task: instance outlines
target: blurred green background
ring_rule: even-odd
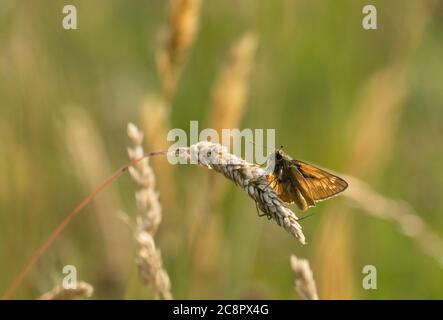
[[[257,34],[258,46],[248,83],[249,92],[240,128],[276,128],[276,140],[291,156],[359,177],[384,196],[408,202],[439,236],[443,237],[442,191],[443,127],[443,7],[441,1],[395,0],[391,1],[347,0],[310,1],[302,0],[255,1],[213,0],[202,2],[198,32],[186,58],[169,115],[172,127],[188,130],[190,119],[206,124],[211,108],[211,88],[233,42],[247,30]],[[146,96],[159,94],[161,86],[155,62],[159,32],[168,22],[168,2],[108,0],[84,1],[26,1],[0,0],[0,291],[4,292],[26,260],[70,210],[105,177],[127,161],[126,124],[131,121],[141,126],[150,113],[141,111]],[[257,217],[254,204],[243,191],[229,182],[221,196],[219,209],[192,214],[201,199],[210,196],[210,189],[197,188],[208,171],[200,167],[182,166],[174,168],[172,183],[176,192],[163,202],[163,221],[156,237],[176,298],[254,298],[295,299],[293,272],[289,264],[290,254],[309,258],[321,298],[401,299],[422,298],[443,299],[443,266],[422,251],[415,241],[401,233],[396,225],[367,215],[343,197],[325,202],[310,210],[316,214],[302,222],[308,243],[304,247],[272,221]],[[44,256],[13,297],[33,299],[61,282],[63,265],[76,265],[79,279],[90,282],[95,288],[94,298],[152,298],[151,292],[139,284],[134,263],[134,247],[130,228],[117,217],[121,210],[135,218],[134,183],[124,174],[73,222]],[[375,4],[378,11],[378,30],[362,29],[362,9],[365,4]],[[77,6],[78,30],[64,30],[62,9],[67,3]],[[362,269],[366,264],[377,267],[377,290],[363,290]],[[165,159],[153,159],[158,183],[162,184]],[[191,228],[190,219],[198,220],[202,227]],[[148,140],[145,150],[153,150]]]

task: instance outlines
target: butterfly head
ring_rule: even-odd
[[[284,162],[288,162],[294,159],[292,159],[292,158],[283,151],[283,146],[279,147],[281,148],[275,150],[274,154],[273,154],[276,165],[277,164]]]
[[[268,158],[266,171],[269,173],[274,173],[281,170],[282,166],[283,168],[286,162],[287,163],[292,160],[283,150],[283,146],[279,147],[281,148],[275,150],[274,152],[270,154]]]
[[[275,159],[276,161],[280,161],[283,160],[283,146],[281,146],[278,150],[277,148],[274,154],[275,154]]]

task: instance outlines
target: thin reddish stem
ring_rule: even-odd
[[[61,233],[69,224],[95,197],[99,193],[126,171],[127,171],[129,167],[148,157],[167,154],[167,151],[159,151],[144,154],[143,157],[131,161],[117,170],[107,178],[93,191],[84,198],[66,217],[54,230],[45,241],[33,254],[23,267],[10,286],[3,295],[1,299],[6,300],[10,299],[12,295],[32,269],[35,264],[53,243]]]

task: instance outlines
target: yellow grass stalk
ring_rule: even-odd
[[[163,89],[163,98],[169,106],[174,96],[178,80],[187,52],[193,43],[198,26],[199,16],[201,0],[170,0],[170,15],[168,24],[164,29],[161,36],[163,42],[157,53],[157,66],[162,83]]]
[[[169,23],[164,27],[161,33],[161,43],[156,52],[156,60],[158,73],[162,84],[162,93],[158,99],[148,95],[143,102],[141,113],[143,126],[150,149],[154,150],[165,149],[167,146],[166,136],[170,128],[170,122],[169,115],[173,98],[175,95],[178,80],[188,52],[194,41],[198,27],[201,0],[169,0]],[[176,202],[175,198],[176,194],[174,176],[174,168],[168,165],[164,162],[154,162],[153,165],[156,172],[162,172],[162,178],[158,184],[167,210],[172,212],[172,208],[171,204]]]
[[[231,47],[229,54],[220,71],[217,78],[212,91],[212,106],[209,124],[211,128],[216,129],[220,135],[222,128],[236,128],[239,126],[245,110],[248,91],[248,79],[253,64],[253,60],[257,45],[257,38],[255,34],[251,32],[247,32],[240,37]]]

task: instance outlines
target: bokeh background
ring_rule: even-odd
[[[321,299],[443,299],[443,252],[440,239],[443,235],[443,171],[441,167],[443,156],[443,7],[441,1],[297,0],[259,1],[205,0],[193,18],[198,27],[180,57],[173,94],[165,94],[166,72],[158,66],[170,17],[170,2],[109,0],[85,1],[24,1],[0,0],[0,291],[4,292],[27,259],[71,209],[103,179],[127,161],[126,123],[133,122],[145,130],[145,150],[155,150],[166,143],[164,134],[168,128],[189,128],[189,120],[198,120],[201,127],[276,128],[276,143],[292,156],[362,179],[380,196],[408,206],[421,218],[409,219],[411,238],[386,213],[374,216],[379,207],[368,196],[365,209],[347,196],[324,202],[309,211],[315,214],[302,222],[308,245],[302,246],[274,222],[257,216],[255,206],[245,193],[219,175],[212,175],[204,168],[189,166],[170,167],[165,158],[152,159],[163,208],[163,220],[156,237],[176,298],[250,298],[295,299],[294,275],[289,264],[290,254],[309,258]],[[152,299],[152,292],[140,284],[134,262],[135,249],[131,228],[120,218],[124,213],[133,219],[138,214],[134,199],[135,185],[126,174],[104,191],[61,235],[12,297],[32,300],[61,282],[63,265],[76,265],[79,279],[90,282],[95,288],[94,299],[119,298]],[[361,27],[362,7],[373,3],[378,11],[378,29],[367,31]],[[62,29],[62,7],[68,3],[77,6],[78,30]],[[363,266],[374,265],[377,269],[377,290],[362,289]]]

